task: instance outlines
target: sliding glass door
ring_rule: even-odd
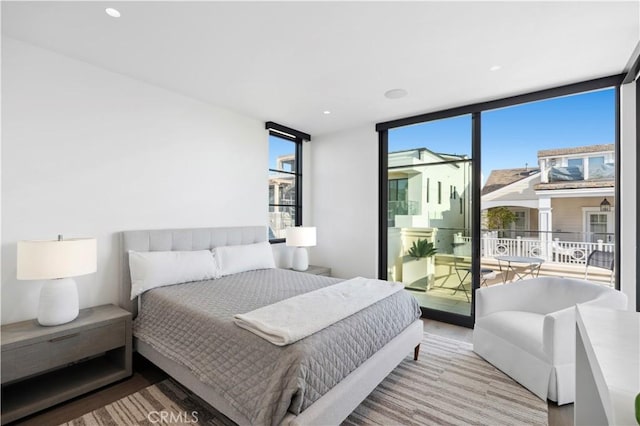
[[[471,154],[472,142],[472,119],[471,114],[391,129],[388,133],[387,184],[387,279],[403,282],[425,309],[440,311],[464,317],[471,316],[473,271],[471,259],[472,243],[472,211],[473,163]]]
[[[616,271],[619,264],[619,155],[619,75],[487,102],[376,124],[379,136],[380,252],[379,278],[403,282],[421,304],[424,316],[466,326],[473,326],[475,290],[483,286],[511,284],[523,278],[546,275],[583,277],[591,252],[603,252],[614,260],[615,267],[589,276],[594,281],[620,288]]]

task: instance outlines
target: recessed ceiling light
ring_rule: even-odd
[[[326,110],[322,112],[324,113],[323,114],[327,115],[331,114],[331,111]]]
[[[496,71],[501,69],[502,67],[499,65],[495,65],[490,68],[490,71]]]
[[[115,18],[119,18],[121,15],[121,14],[117,9],[111,8],[106,8],[105,11],[108,15]]]
[[[384,94],[385,97],[389,99],[397,99],[405,97],[408,93],[406,90],[402,89],[393,89],[386,91]]]

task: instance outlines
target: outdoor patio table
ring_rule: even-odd
[[[541,266],[544,261],[544,259],[536,257],[516,256],[496,256],[495,259],[498,260],[498,264],[501,272],[503,272],[503,263],[506,263],[506,267],[503,276],[503,283],[507,282],[509,271],[513,273],[513,278],[517,278],[517,280],[521,280],[528,276],[533,278],[538,276],[540,271]],[[520,268],[520,273],[516,270],[513,264],[524,264],[525,266]]]

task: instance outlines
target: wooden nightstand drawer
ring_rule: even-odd
[[[69,333],[51,339],[2,352],[2,384],[66,365],[70,363],[120,347],[125,345],[125,320],[103,326],[76,332],[71,329]]]

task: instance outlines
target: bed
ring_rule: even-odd
[[[130,301],[131,282],[128,257],[129,251],[190,251],[263,242],[267,240],[267,228],[256,226],[122,232],[121,236],[122,266],[121,306],[134,313],[134,346],[139,353],[158,366],[179,382],[238,424],[283,424],[287,425],[338,424],[414,349],[415,356],[423,334],[418,308],[407,307],[406,294],[400,292],[296,343],[283,347],[278,347],[234,325],[230,319],[234,313],[243,313],[264,305],[341,281],[337,279],[278,269],[242,272],[215,280],[180,284],[152,290]],[[210,311],[215,311],[219,318],[211,318]]]

